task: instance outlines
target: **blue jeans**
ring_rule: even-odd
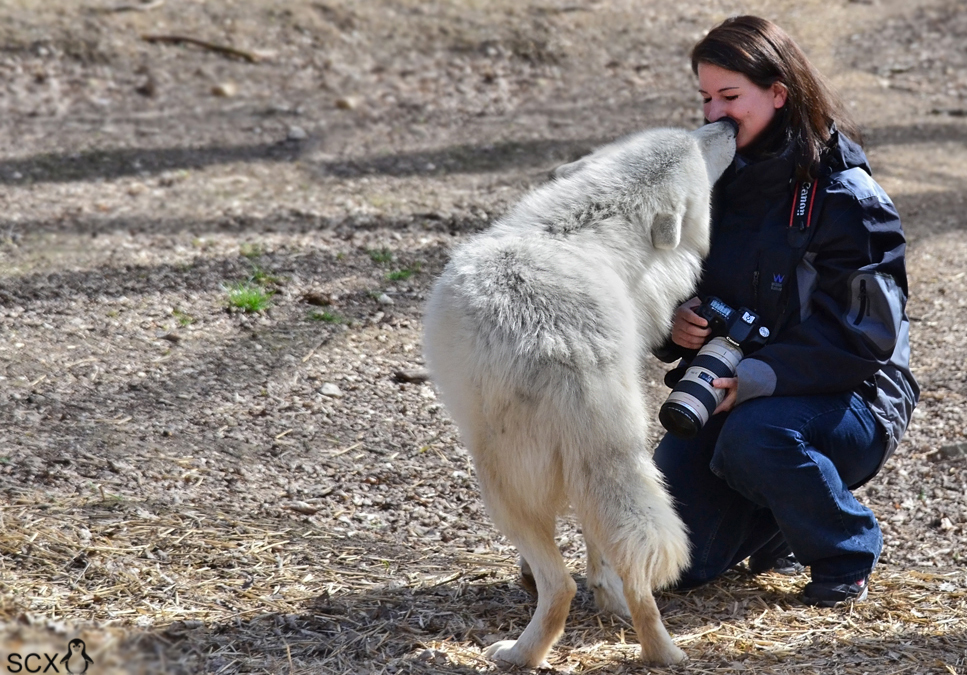
[[[681,589],[705,584],[761,548],[768,551],[784,538],[800,563],[810,566],[813,581],[853,582],[870,574],[882,549],[882,534],[872,511],[858,502],[850,489],[870,478],[877,469],[885,451],[881,431],[861,396],[847,393],[792,397],[765,397],[745,401],[730,412],[713,416],[694,439],[684,440],[667,433],[656,450],[655,460],[665,476],[680,516],[689,530],[693,562],[678,584]]]

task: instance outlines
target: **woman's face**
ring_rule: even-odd
[[[730,71],[715,65],[699,62],[698,69],[699,92],[704,100],[703,110],[705,117],[710,123],[726,117],[733,119],[740,126],[735,146],[741,150],[749,145],[768,125],[776,113],[786,103],[787,91],[785,86],[778,82],[765,89],[759,87],[741,73]]]

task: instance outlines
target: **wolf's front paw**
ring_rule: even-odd
[[[485,657],[497,662],[508,665],[518,665],[522,666],[527,664],[522,661],[514,648],[517,642],[516,640],[503,640],[490,645],[484,652]]]
[[[669,641],[668,643],[652,649],[647,654],[643,648],[641,656],[642,661],[655,665],[671,665],[683,663],[688,659],[686,653]]]
[[[485,657],[503,665],[520,666],[539,668],[550,667],[548,663],[542,659],[536,662],[530,655],[523,654],[516,648],[518,640],[503,640],[495,643],[488,647],[484,653]]]

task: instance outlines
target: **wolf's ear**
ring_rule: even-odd
[[[561,165],[550,171],[550,178],[555,179],[564,179],[576,173],[586,165],[586,158],[582,158],[575,161]]]
[[[660,213],[655,216],[652,223],[651,232],[652,244],[657,249],[669,250],[675,248],[679,245],[681,238],[682,218],[680,215],[672,213]]]

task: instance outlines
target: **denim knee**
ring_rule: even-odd
[[[738,407],[731,412],[717,440],[710,464],[711,471],[748,499],[762,506],[767,505],[763,495],[777,481],[776,455],[789,457],[800,446],[801,441],[796,432],[764,422],[763,417],[755,412],[756,407],[747,404]]]

